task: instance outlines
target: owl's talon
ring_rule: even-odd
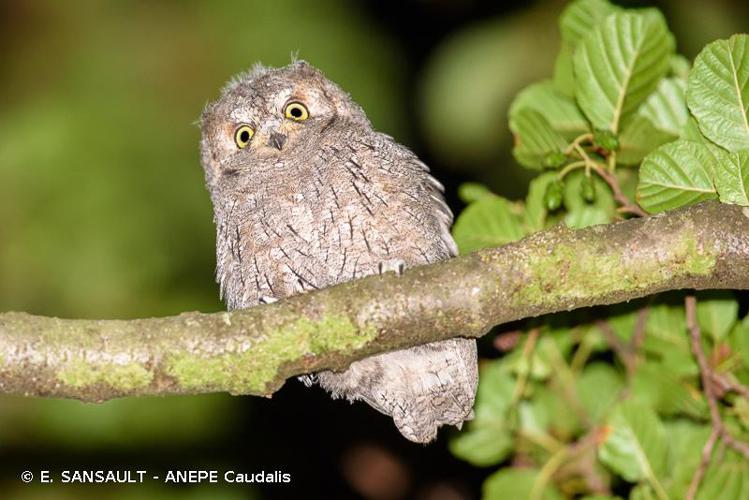
[[[298,379],[301,382],[307,387],[310,387],[318,382],[318,379],[317,374],[312,373],[314,374],[308,374],[299,376]]]
[[[404,274],[405,268],[405,262],[400,259],[391,259],[393,260],[383,261],[379,262],[378,267],[379,274],[383,274],[387,272],[393,272],[400,276]]]

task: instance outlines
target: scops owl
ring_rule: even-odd
[[[453,216],[442,198],[443,187],[415,155],[388,136],[373,129],[362,108],[318,70],[300,60],[280,69],[258,67],[235,78],[224,88],[219,99],[206,107],[202,117],[201,155],[217,228],[217,280],[229,309],[245,308],[377,273],[389,271],[402,272],[403,268],[443,260],[458,253],[449,231]],[[476,340],[458,338],[377,355],[353,363],[342,373],[327,371],[303,378],[309,383],[317,382],[334,396],[363,401],[393,418],[398,430],[413,442],[431,442],[442,424],[458,425],[471,418],[477,382]]]

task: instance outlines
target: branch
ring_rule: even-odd
[[[700,328],[697,321],[696,300],[695,295],[688,295],[685,299],[685,307],[691,347],[699,367],[702,385],[708,404],[712,429],[711,434],[703,448],[699,465],[690,483],[686,498],[690,500],[694,499],[698,491],[702,479],[710,463],[714,446],[717,440],[721,439],[724,443],[743,455],[747,459],[749,459],[749,444],[739,440],[732,436],[722,421],[713,382],[714,372],[708,362],[702,346]]]
[[[390,275],[374,276],[242,311],[211,313],[185,313],[173,317],[131,320],[67,320],[16,313],[0,313],[0,392],[100,401],[119,396],[226,391],[237,394],[270,395],[293,375],[328,369],[342,369],[352,362],[376,353],[458,336],[481,336],[494,325],[538,315],[589,306],[617,303],[672,289],[749,289],[749,209],[710,202],[656,216],[636,219],[574,231],[560,226],[502,247],[484,250],[443,262],[407,270],[403,276]]]

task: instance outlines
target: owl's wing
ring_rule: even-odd
[[[430,173],[428,166],[422,162],[414,155],[414,160],[418,167],[422,169],[423,173],[425,188],[429,194],[430,201],[434,215],[439,221],[441,230],[440,235],[443,242],[448,249],[451,257],[458,256],[458,249],[456,244],[451,235],[450,231],[454,218],[452,212],[444,200],[444,186],[435,178]]]
[[[477,382],[477,353],[475,339],[454,338],[398,351],[384,353],[354,362],[343,373],[323,372],[318,374],[319,384],[337,397],[345,397],[350,400],[363,400],[383,413],[392,416],[397,427],[404,436],[415,442],[430,442],[441,425],[460,425],[471,418]],[[379,220],[374,230],[392,230],[392,226],[398,225],[396,232],[405,242],[387,256],[390,260],[380,263],[379,269],[398,267],[398,262],[413,265],[425,264],[457,255],[458,249],[450,233],[453,216],[443,197],[444,188],[429,172],[429,168],[410,151],[383,134],[378,134],[371,143],[364,142],[350,162],[360,169],[359,175],[376,175],[377,179],[361,179],[355,190],[368,204],[371,197],[382,196],[381,205],[368,213]],[[377,184],[380,193],[373,192],[372,184]]]
[[[379,167],[387,170],[389,174],[406,177],[408,182],[400,182],[401,195],[410,198],[411,205],[414,201],[424,212],[426,216],[436,222],[441,245],[446,252],[445,257],[452,257],[458,255],[458,248],[450,233],[454,217],[444,198],[444,186],[435,178],[431,175],[429,167],[410,150],[397,142],[391,137],[385,134],[378,133],[380,140],[384,142],[378,150],[380,154],[374,157],[370,156],[368,160],[377,163]]]

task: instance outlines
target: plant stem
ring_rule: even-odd
[[[702,345],[700,328],[697,320],[696,305],[696,299],[694,294],[686,295],[685,302],[686,316],[692,351],[698,363],[703,389],[709,408],[712,428],[712,432],[702,451],[700,464],[694,475],[687,494],[687,498],[694,498],[698,492],[700,483],[709,465],[715,441],[719,438],[728,446],[732,448],[749,460],[749,444],[735,438],[728,432],[722,420],[713,383],[714,372],[708,362]]]
[[[569,155],[582,143],[588,141],[592,141],[595,136],[591,133],[583,133],[575,138],[568,146],[565,150],[565,155]]]
[[[561,180],[572,171],[587,165],[585,161],[577,161],[567,165],[560,171],[558,175],[558,179]]]

